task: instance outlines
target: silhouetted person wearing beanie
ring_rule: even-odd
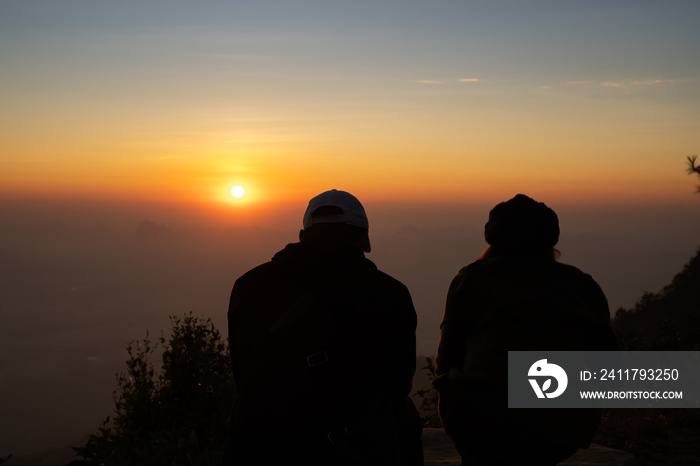
[[[479,259],[460,270],[449,287],[436,362],[436,387],[439,393],[439,413],[445,430],[455,443],[465,465],[511,465],[516,464],[553,465],[573,454],[578,448],[587,447],[600,422],[601,412],[596,409],[507,409],[507,351],[552,351],[619,350],[611,325],[607,301],[601,289],[591,277],[574,267],[556,262],[559,227],[557,214],[544,204],[520,194],[508,201],[501,203],[492,209],[485,227],[485,238],[489,246]]]

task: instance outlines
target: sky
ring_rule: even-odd
[[[700,197],[694,193],[699,180],[686,174],[686,157],[700,153],[700,1],[604,1],[324,0],[190,1],[0,0],[0,316],[0,455],[25,455],[58,445],[66,455],[111,411],[115,372],[124,371],[125,344],[168,327],[168,316],[192,312],[210,317],[222,330],[232,280],[296,239],[307,200],[330,187],[350,191],[363,201],[370,220],[371,261],[409,287],[418,316],[419,355],[435,354],[446,289],[455,273],[484,250],[483,225],[492,206],[522,192],[548,204],[560,215],[562,260],[590,273],[604,289],[612,311],[668,284],[698,248]],[[229,194],[237,184],[246,190],[240,199]]]
[[[694,1],[464,1],[460,0],[346,1],[144,1],[96,2],[92,1],[3,0],[0,5],[0,197],[6,199],[127,199],[184,202],[261,213],[271,204],[299,200],[331,187],[352,191],[364,200],[468,203],[501,201],[520,191],[537,198],[577,203],[677,202],[692,195],[694,187],[684,170],[685,157],[700,151],[700,31],[697,27],[700,5]],[[229,194],[234,185],[244,186],[247,195],[237,200]]]

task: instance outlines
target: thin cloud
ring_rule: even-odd
[[[665,79],[653,79],[637,80],[627,79],[629,80],[614,81],[610,80],[597,82],[595,81],[583,81],[585,80],[568,81],[566,85],[596,85],[605,88],[612,88],[622,90],[626,92],[640,90],[651,87],[663,87],[679,83],[679,80]]]
[[[673,80],[650,79],[645,80],[636,80],[631,83],[634,86],[655,86],[662,85],[673,84],[677,81]]]
[[[607,81],[600,83],[601,87],[616,88],[626,93],[644,90],[650,88],[665,87],[673,85],[679,82],[679,81],[671,79],[646,79],[644,80],[634,80],[612,81]]]
[[[463,78],[458,80],[460,82],[479,82],[479,79],[477,78]]]
[[[445,83],[443,81],[427,80],[419,80],[418,83],[423,84],[441,84]]]

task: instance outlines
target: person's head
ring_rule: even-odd
[[[363,207],[359,200],[349,193],[334,189],[322,193],[310,200],[303,218],[303,228],[299,234],[300,241],[306,242],[319,252],[336,252],[355,249],[361,252],[370,252],[371,248],[368,234],[369,226],[367,217]]]
[[[557,214],[543,203],[538,202],[523,194],[519,194],[508,201],[496,205],[489,213],[489,219],[485,226],[484,235],[489,246],[481,258],[486,258],[510,254],[520,254],[535,255],[555,259],[559,253],[554,247],[558,241],[560,231]]]

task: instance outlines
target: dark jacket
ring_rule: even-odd
[[[232,291],[228,312],[231,361],[237,394],[230,424],[237,451],[254,450],[264,444],[268,455],[278,454],[288,462],[293,462],[295,455],[306,464],[313,464],[308,455],[317,452],[319,464],[334,464],[326,456],[335,454],[328,437],[326,422],[329,417],[342,418],[338,424],[340,432],[358,424],[370,405],[382,404],[395,418],[399,414],[410,391],[415,365],[415,340],[416,316],[409,293],[404,285],[381,271],[361,253],[318,254],[302,242],[288,245],[269,262],[252,269],[237,280]],[[291,419],[292,413],[298,413],[298,405],[286,412],[275,405],[274,394],[286,390],[283,368],[275,368],[274,361],[260,361],[260,346],[282,314],[308,296],[328,301],[328,313],[336,312],[337,299],[363,304],[356,310],[363,315],[346,316],[338,340],[345,342],[327,357],[335,363],[319,375],[321,386],[332,387],[327,412],[317,416],[312,413]],[[276,386],[260,389],[260,377],[275,377],[274,371],[280,372]],[[333,406],[339,397],[343,401],[340,409]],[[395,425],[388,432],[396,437]],[[397,442],[396,438],[388,438],[386,443]]]
[[[477,261],[462,269],[453,280],[449,289],[436,362],[437,379],[435,384],[440,394],[439,411],[445,430],[456,442],[458,449],[476,458],[503,450],[533,449],[534,445],[547,445],[550,451],[559,448],[570,453],[589,444],[592,436],[600,421],[600,411],[585,409],[507,409],[507,351],[549,350],[574,351],[619,349],[611,324],[607,301],[601,289],[591,277],[574,267],[537,256],[513,254]]]

